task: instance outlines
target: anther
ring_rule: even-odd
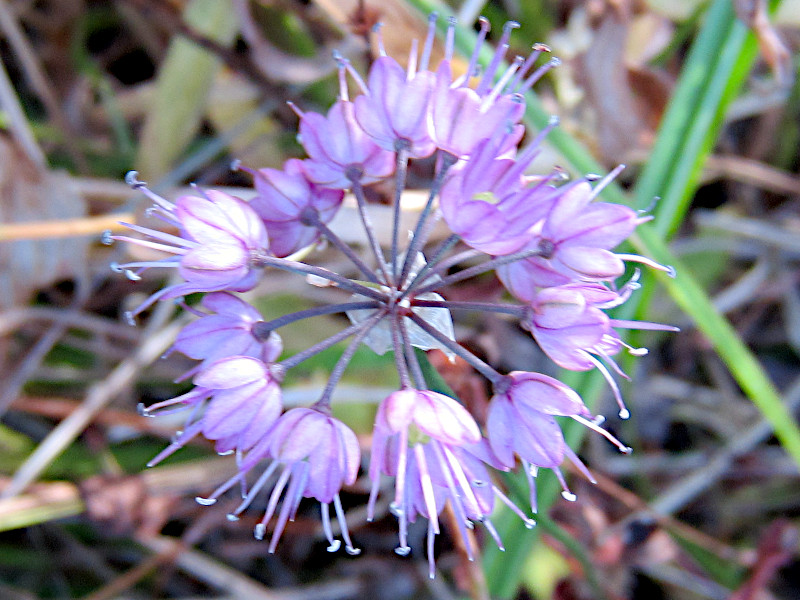
[[[231,522],[236,522],[240,520],[240,519],[237,515],[232,513],[228,513],[226,516],[227,520]]]
[[[570,502],[574,502],[577,500],[577,496],[573,493],[566,490],[561,491],[561,496],[566,500]]]
[[[394,551],[397,555],[402,556],[407,556],[409,555],[411,551],[411,547],[409,546],[400,546],[396,548],[395,547]]]
[[[254,537],[259,540],[263,540],[266,532],[266,525],[263,523],[258,523],[254,529]]]
[[[242,164],[242,161],[239,159],[235,159],[231,161],[230,166],[230,170],[233,172],[237,172],[239,171]]]
[[[195,496],[195,501],[199,504],[205,506],[209,506],[214,504],[218,501],[214,498],[206,498],[198,496],[196,498]]]
[[[332,57],[336,62],[339,67],[346,67],[349,61],[343,56],[339,50],[334,49],[332,52]]]
[[[327,552],[332,553],[336,552],[340,549],[341,545],[341,541],[337,539],[338,540],[333,540],[333,542],[326,548]]]
[[[127,172],[124,179],[127,185],[134,189],[145,187],[148,185],[144,182],[141,182],[138,178],[138,171],[132,170]]]
[[[353,547],[354,546],[345,546],[345,551],[348,555],[355,556],[359,555],[361,553],[361,549]]]
[[[105,245],[113,245],[114,241],[111,230],[106,230],[102,233],[101,238],[101,243]]]

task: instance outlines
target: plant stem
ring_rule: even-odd
[[[379,270],[384,279],[384,283],[389,284],[392,280],[387,269],[385,256],[374,234],[374,228],[369,218],[366,208],[367,203],[363,187],[358,179],[353,180],[351,189],[356,199],[359,213],[364,229],[367,235],[369,244],[375,256]]]
[[[275,319],[268,321],[263,321],[255,323],[252,329],[252,335],[261,341],[266,341],[270,333],[277,329],[285,326],[291,323],[301,320],[329,314],[333,314],[362,309],[375,309],[382,305],[376,301],[364,301],[362,302],[353,302],[319,306],[287,314]]]
[[[325,268],[308,265],[304,263],[290,260],[285,258],[279,258],[261,254],[253,258],[253,265],[261,267],[272,267],[291,272],[312,275],[334,282],[340,288],[371,298],[380,302],[385,302],[387,298],[386,295],[377,290],[360,284]]]

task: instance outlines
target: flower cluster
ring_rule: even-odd
[[[440,530],[439,515],[448,501],[463,536],[476,520],[502,545],[490,520],[496,499],[512,508],[530,528],[536,523],[492,482],[492,470],[508,471],[521,464],[531,486],[531,512],[536,513],[534,480],[540,467],[555,470],[567,499],[573,499],[559,467],[568,458],[591,480],[591,474],[565,442],[556,417],[569,417],[602,435],[624,452],[630,450],[602,428],[575,391],[552,377],[533,372],[501,373],[454,341],[451,310],[489,311],[517,320],[556,364],[570,370],[598,369],[607,378],[624,418],[628,416],[612,372],[625,376],[612,358],[625,349],[637,355],[645,352],[626,345],[616,329],[633,327],[670,330],[664,325],[615,320],[603,311],[624,303],[638,286],[638,270],[624,284],[616,285],[630,261],[669,271],[643,257],[612,252],[647,218],[624,206],[598,201],[598,194],[618,172],[599,180],[592,175],[564,185],[562,171],[532,177],[527,171],[552,123],[522,150],[524,94],[557,60],[533,68],[544,48],[540,45],[501,71],[514,23],[507,24],[490,64],[476,77],[478,56],[490,26],[481,18],[479,40],[465,74],[453,77],[454,23],[448,27],[444,58],[434,72],[429,67],[436,18],[434,14],[422,50],[414,43],[405,69],[382,50],[364,81],[345,59],[338,56],[340,95],[325,116],[293,107],[299,118],[299,139],[309,157],[288,160],[283,169],[244,169],[253,176],[256,194],[249,202],[211,189],[170,202],[154,194],[131,173],[127,182],[153,199],[152,214],[162,219],[175,233],[128,225],[138,236],[106,236],[168,253],[166,259],[113,266],[133,279],[150,267],[176,267],[183,281],[157,292],[129,315],[131,319],[158,300],[176,299],[188,293],[206,292],[199,308],[184,307],[198,317],[181,331],[173,348],[201,362],[183,377],[195,383],[192,391],[141,410],[147,416],[186,410],[189,415],[182,433],[149,464],[154,465],[199,435],[213,441],[219,453],[236,452],[238,473],[199,503],[210,504],[235,485],[242,488],[243,502],[229,517],[235,520],[263,489],[271,489],[264,516],[254,531],[260,540],[275,517],[269,548],[271,553],[303,496],[320,501],[323,526],[333,552],[342,544],[334,538],[329,509],[332,503],[348,553],[355,554],[339,496],[340,489],[355,482],[360,466],[360,448],[354,432],[330,414],[332,393],[359,345],[366,344],[378,353],[393,351],[400,386],[378,405],[368,472],[373,484],[368,506],[371,519],[386,477],[395,479],[390,509],[399,521],[399,554],[408,554],[408,524],[423,516],[428,521],[428,551],[433,575],[433,539]],[[247,291],[271,268],[311,276],[345,292],[341,303],[311,308],[268,321],[236,293]],[[464,359],[494,387],[486,422],[481,424],[455,399],[429,389],[416,349],[437,348]],[[315,405],[283,411],[281,384],[288,369],[346,339],[350,340]],[[332,313],[346,314],[352,323],[330,338],[286,358],[277,330],[290,322]],[[412,232],[400,232],[400,210],[409,161],[436,155],[429,199]],[[382,247],[369,220],[365,185],[395,178],[392,238]],[[453,284],[494,270],[515,302],[447,301],[447,288]],[[347,192],[354,198],[369,245],[367,259],[328,228]],[[323,239],[341,251],[359,274],[354,279],[299,259]],[[442,219],[453,233],[433,248],[427,247],[433,225]],[[249,474],[265,463],[267,468],[252,482]],[[348,77],[360,92],[351,101]]]

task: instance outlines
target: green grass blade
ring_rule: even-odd
[[[168,172],[174,163],[197,133],[206,110],[209,92],[221,61],[211,52],[180,36],[176,36],[171,42],[167,55],[160,68],[152,110],[147,115],[135,165],[145,178],[156,179]],[[187,26],[226,46],[232,43],[239,27],[235,12],[229,0],[193,0],[186,5],[183,16]]]

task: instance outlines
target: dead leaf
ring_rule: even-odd
[[[69,176],[64,173],[42,170],[36,167],[13,140],[0,135],[0,220],[5,223],[34,223],[38,221],[55,221],[85,217],[87,212],[86,203],[74,187]],[[73,237],[69,238],[30,239],[7,242],[0,240],[0,308],[5,309],[27,302],[35,291],[61,280],[74,279],[86,272],[90,237]]]
[[[586,94],[596,113],[596,121],[598,150],[608,164],[624,162],[641,146],[641,136],[644,128],[627,75],[626,67],[624,63],[625,41],[628,35],[629,23],[620,19],[615,13],[609,12],[603,19],[599,27],[595,32],[591,47],[581,59],[582,77]]]
[[[794,79],[794,69],[791,52],[783,42],[775,27],[771,24],[767,10],[766,0],[734,0],[734,7],[737,15],[746,25],[752,29],[757,38],[760,50],[762,55],[772,70],[778,85],[783,88],[790,88]]]

